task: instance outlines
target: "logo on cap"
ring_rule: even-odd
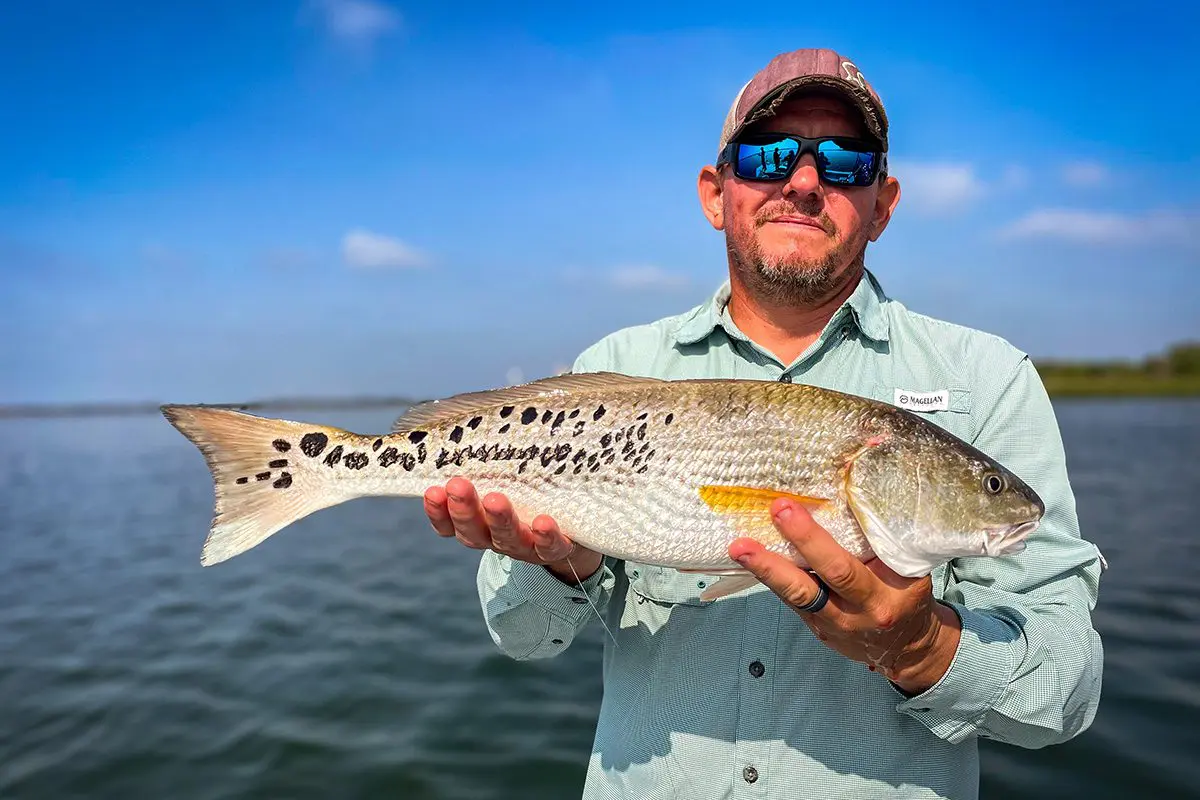
[[[849,61],[843,61],[841,65],[847,80],[856,84],[865,92],[870,92],[865,78],[856,65]]]

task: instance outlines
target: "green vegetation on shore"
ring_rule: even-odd
[[[1189,342],[1172,346],[1164,354],[1139,361],[1074,362],[1046,360],[1034,360],[1051,398],[1191,397],[1200,395],[1200,342]],[[311,398],[278,398],[236,403],[212,405],[254,412],[266,412],[343,409],[389,408],[399,410],[421,401],[410,397],[379,397]],[[0,418],[30,418],[145,415],[159,413],[159,403],[98,403],[0,405]]]
[[[1172,346],[1163,354],[1144,359],[1140,362],[1124,361],[1090,362],[1034,361],[1050,395],[1055,398],[1076,397],[1167,397],[1200,396],[1200,343],[1188,342]]]

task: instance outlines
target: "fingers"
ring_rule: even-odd
[[[749,571],[793,609],[801,611],[818,597],[819,587],[813,576],[782,555],[768,551],[757,542],[747,538],[739,538],[729,546],[729,555]]]
[[[883,585],[873,572],[838,544],[827,531],[815,522],[807,511],[790,500],[778,499],[772,506],[773,519],[777,528],[796,548],[810,568],[820,576],[834,593],[860,606],[868,605],[878,594]]]
[[[559,529],[557,523],[550,517],[543,514],[535,518],[530,528],[534,549],[538,557],[545,562],[552,562],[561,561],[569,557],[576,547]]]
[[[528,526],[521,523],[507,496],[493,492],[485,496],[481,502],[485,523],[490,533],[492,547],[500,553],[525,559],[533,548],[533,541],[530,535]]]
[[[455,536],[464,544],[475,549],[488,549],[492,543],[488,527],[485,521],[482,507],[472,484],[467,480],[460,478],[453,478],[446,484],[447,505]]]
[[[447,505],[448,500],[444,487],[436,486],[427,490],[424,495],[424,509],[431,524],[439,536],[449,538],[455,535],[454,529]]]

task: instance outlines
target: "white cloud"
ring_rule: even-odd
[[[629,290],[649,290],[677,289],[686,286],[689,282],[687,277],[677,273],[672,273],[654,265],[629,265],[615,268],[607,276],[609,282],[617,288]]]
[[[323,24],[330,34],[342,42],[359,47],[368,48],[380,37],[398,28],[402,21],[398,11],[383,3],[372,0],[313,0],[310,7],[321,16]]]
[[[672,291],[686,287],[692,282],[686,275],[670,272],[658,266],[650,264],[634,264],[605,269],[586,269],[575,267],[567,270],[562,274],[565,280],[575,283],[587,283],[627,291]]]
[[[349,231],[344,237],[342,243],[343,260],[348,266],[362,268],[415,268],[427,266],[430,260],[425,254],[394,238],[360,229]]]
[[[1152,244],[1200,245],[1200,212],[1154,211],[1137,214],[1054,208],[1034,210],[1000,230],[1000,237],[1006,239],[1056,239],[1096,245]]]
[[[1106,166],[1097,162],[1082,161],[1066,164],[1062,170],[1062,180],[1069,185],[1077,187],[1087,187],[1099,185],[1109,177],[1109,171]]]
[[[897,177],[901,185],[901,208],[910,208],[923,215],[936,215],[960,212],[984,194],[985,184],[977,176],[973,165],[963,163],[929,162],[898,162],[889,169],[890,173]]]

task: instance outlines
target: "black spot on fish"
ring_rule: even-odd
[[[427,431],[411,431],[408,436],[410,442],[417,444],[423,441],[427,436]]]
[[[535,407],[528,407],[522,412],[521,421],[524,424],[531,424],[537,417],[537,412]]]
[[[506,424],[502,425],[498,432],[500,434],[505,434],[509,431],[510,427],[511,427],[509,423],[504,423]]]
[[[636,446],[632,440],[633,439],[627,439],[622,449],[623,454],[627,460],[634,453]]]
[[[403,453],[400,458],[401,460],[401,465],[405,471],[412,471],[415,467],[417,462],[411,453]]]
[[[669,425],[673,422],[674,418],[674,413],[668,413],[664,419],[664,423]]]
[[[643,423],[637,430],[637,439],[641,440],[645,439],[647,427],[647,423]]]
[[[646,420],[648,418],[649,412],[643,412],[643,413],[637,416],[636,419],[640,421]]]
[[[279,452],[288,452],[292,446],[288,441],[281,439],[277,439],[272,442],[273,447]]]
[[[514,410],[514,406],[504,406],[501,410],[499,414],[500,418],[506,418],[512,414]]]
[[[582,434],[585,426],[585,420],[578,420],[575,424],[572,435],[575,436]]]
[[[601,462],[596,462],[589,467],[589,472],[597,472],[601,466]]]
[[[328,437],[325,433],[319,432],[313,432],[303,436],[300,442],[300,449],[306,456],[314,458],[319,456],[324,450],[328,443]]]
[[[449,437],[452,441],[456,443],[460,443],[464,432],[462,426],[455,426],[451,433]]]
[[[482,421],[482,416],[475,416],[467,423],[468,427],[469,427],[473,430],[478,428]]]
[[[571,458],[572,462],[578,464],[587,457],[586,450],[582,449],[582,448],[577,451],[572,459]]]
[[[378,457],[378,464],[382,467],[386,468],[391,466],[397,462],[400,458],[399,451],[394,447],[388,447],[381,452]]]
[[[594,466],[597,462],[598,458],[598,454],[593,453],[588,457],[587,463],[589,467]]]
[[[606,412],[605,406],[601,405],[596,409],[593,415],[593,420],[596,421],[600,420]]]
[[[579,475],[585,466],[582,462],[575,467],[572,474]]]
[[[443,448],[440,451],[435,460],[435,467],[439,469],[443,467],[449,460],[449,454],[447,450]]]
[[[331,467],[335,466],[340,462],[344,448],[340,445],[336,445],[329,453],[324,460],[324,464]]]
[[[568,418],[574,420],[581,413],[580,409],[576,408],[571,411]]]
[[[372,446],[373,452],[377,452],[382,445],[383,441],[382,437],[375,440]]]
[[[600,438],[600,443],[603,448],[607,448],[611,445],[613,437],[611,433],[606,433]]]
[[[427,451],[425,443],[419,443],[417,450],[417,462],[421,464],[425,463],[427,455]]]
[[[644,474],[648,469],[648,465],[644,465],[637,470],[637,474]]]
[[[561,475],[566,469],[568,465],[565,463],[560,465],[554,474],[557,475]]]
[[[269,479],[272,474],[268,471],[266,472],[262,472],[255,475],[256,481],[264,481]]]
[[[358,470],[368,465],[370,459],[365,453],[356,451],[346,455],[344,461],[346,467],[350,469]]]
[[[244,484],[248,483],[249,479],[248,477],[240,477],[236,479],[236,483],[239,484]]]
[[[268,463],[268,467],[275,469],[279,468],[288,467],[288,459],[276,459],[278,460],[273,460]]]
[[[554,454],[555,460],[564,461],[569,456],[572,448],[570,444],[562,443],[555,448]]]
[[[566,413],[561,410],[555,418],[551,428],[552,433],[556,432],[558,428],[562,425],[566,418]]]
[[[552,410],[546,410],[543,414],[541,420],[541,424],[545,424],[553,417],[554,413]]]
[[[283,472],[280,477],[280,478],[273,482],[273,487],[277,489],[283,489],[289,487],[292,483],[292,475],[287,472]]]
[[[644,444],[643,444],[641,448],[638,450],[639,454],[643,454],[644,453],[649,449],[650,445],[648,442]]]
[[[527,461],[522,461],[518,467],[518,474],[523,474],[529,462]]]
[[[610,450],[608,451],[604,451],[608,454],[604,461],[606,465],[612,464],[615,459],[615,452]]]
[[[542,451],[540,458],[542,466],[547,468],[555,459],[555,450],[548,447]]]

